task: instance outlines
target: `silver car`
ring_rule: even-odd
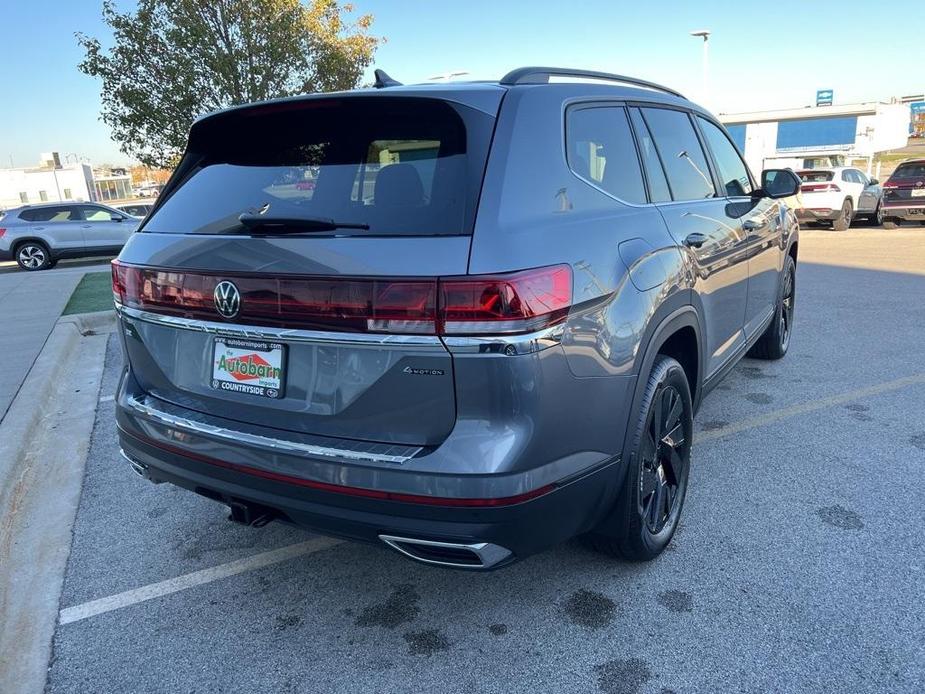
[[[15,260],[22,269],[30,271],[52,268],[61,258],[69,258],[104,255],[116,255],[139,225],[140,220],[110,207],[96,203],[63,202],[20,206],[0,213],[0,260]]]

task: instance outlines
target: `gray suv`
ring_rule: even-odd
[[[582,533],[600,550],[632,560],[651,560],[667,546],[678,524],[691,465],[692,417],[702,399],[744,354],[774,360],[786,354],[791,334],[799,225],[782,199],[799,191],[800,180],[789,170],[767,170],[757,182],[717,119],[669,88],[625,76],[547,68],[521,68],[497,82],[402,86],[378,70],[376,88],[245,105],[205,116],[193,124],[185,154],[153,210],[113,264],[113,287],[127,364],[116,395],[121,452],[136,472],[155,482],[170,482],[230,506],[232,520],[259,525],[278,518],[330,535],[384,544],[420,562],[467,569],[494,569]]]
[[[117,254],[138,225],[139,220],[123,212],[98,203],[60,202],[55,203],[26,205],[0,212],[0,260],[15,260],[22,269],[32,271],[52,268],[60,259]]]

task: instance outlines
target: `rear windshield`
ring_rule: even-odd
[[[921,163],[912,163],[900,165],[891,176],[892,179],[920,179],[925,178],[925,162]]]
[[[179,189],[170,192],[144,226],[146,232],[209,234],[249,233],[237,220],[243,212],[287,219],[326,219],[349,225],[368,225],[368,229],[350,228],[307,233],[314,235],[455,235],[470,234],[493,120],[474,110],[433,99],[372,97],[352,97],[273,104],[221,115],[194,126],[184,164],[194,159],[196,164]]]
[[[825,182],[833,180],[834,173],[831,171],[816,171],[812,170],[810,171],[802,171],[798,172],[798,175],[803,182],[806,183]]]

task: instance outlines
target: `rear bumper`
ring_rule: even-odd
[[[840,213],[840,209],[818,208],[801,208],[796,211],[797,219],[801,222],[824,221],[831,221],[837,218]]]
[[[883,217],[900,219],[921,221],[925,220],[925,198],[920,198],[918,202],[911,202],[904,201],[899,204],[884,203],[883,208]]]
[[[533,498],[496,507],[460,507],[386,500],[302,486],[223,466],[221,461],[184,454],[176,448],[166,449],[163,443],[128,433],[120,424],[119,437],[124,456],[151,481],[171,483],[224,503],[241,503],[267,510],[280,519],[323,534],[369,543],[381,543],[382,536],[471,545],[486,543],[503,550],[497,562],[486,568],[497,568],[545,549],[591,529],[610,509],[623,474],[623,466],[616,460],[563,482]]]

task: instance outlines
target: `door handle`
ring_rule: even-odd
[[[701,233],[695,232],[688,235],[683,242],[685,246],[693,248],[700,248],[708,239],[708,237]]]
[[[765,229],[768,225],[767,219],[759,219],[751,218],[745,220],[742,225],[744,230],[749,231],[759,231]]]

